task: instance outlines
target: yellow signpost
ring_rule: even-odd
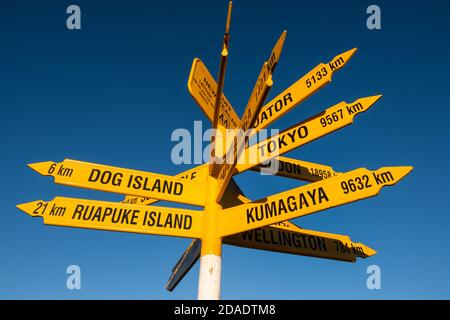
[[[363,168],[343,173],[337,172],[330,166],[288,158],[282,155],[352,123],[356,115],[368,110],[382,95],[361,98],[351,103],[342,102],[271,137],[250,145],[247,139],[275,121],[330,82],[334,72],[342,68],[357,50],[349,50],[337,56],[327,63],[321,63],[269,102],[263,105],[269,90],[273,85],[272,74],[280,58],[287,31],[281,34],[268,59],[263,66],[242,116],[240,118],[223,93],[225,74],[229,50],[229,36],[232,2],[230,1],[228,10],[217,83],[200,59],[194,60],[188,82],[189,91],[214,127],[220,130],[234,129],[232,143],[228,146],[220,139],[213,140],[209,162],[173,176],[66,159],[60,163],[49,161],[30,164],[30,168],[45,176],[53,176],[54,183],[127,195],[121,203],[59,197],[49,201],[33,201],[16,206],[30,215],[42,217],[45,224],[59,226],[182,237],[195,239],[176,265],[166,287],[171,291],[200,257],[198,299],[219,299],[221,286],[222,244],[307,256],[353,262],[358,258],[366,258],[376,254],[374,250],[363,244],[354,242],[347,236],[303,229],[288,221],[300,217],[378,195],[382,187],[396,184],[412,170],[412,166],[384,167],[373,171]],[[254,201],[247,199],[232,176],[249,169],[265,172],[268,167],[276,169],[274,174],[310,182],[302,186]],[[153,206],[158,200],[203,207],[199,210]]]
[[[17,207],[31,216],[35,217],[39,216],[43,217],[45,224],[51,225],[82,228],[115,231],[139,233],[194,238],[201,238],[202,234],[202,212],[187,209],[133,205],[110,202],[79,199],[59,197],[55,197],[52,201],[35,201],[19,205]]]

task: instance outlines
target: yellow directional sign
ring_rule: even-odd
[[[190,238],[201,238],[202,232],[203,212],[178,208],[157,207],[133,205],[109,202],[59,197],[55,197],[52,201],[35,201],[18,205],[17,207],[31,216],[42,216],[45,224],[50,225],[105,230],[160,235],[183,237]]]
[[[205,201],[205,188],[202,184],[166,175],[158,174],[91,163],[67,159],[62,162],[56,163],[51,161],[29,164],[30,168],[45,176],[53,176],[56,183],[72,186],[130,195],[140,196],[201,206],[203,206]]]
[[[275,174],[277,175],[300,180],[312,182],[330,178],[336,176],[338,173],[334,171],[332,167],[320,164],[290,158],[282,157],[276,157],[265,163],[252,168],[252,170],[257,171],[265,172],[265,168],[276,168]]]
[[[248,248],[278,252],[299,255],[331,259],[351,262],[355,262],[357,257],[364,258],[374,255],[377,252],[361,243],[353,243],[348,236],[334,234],[302,229],[294,226],[299,230],[293,231],[286,228],[265,227],[253,230],[243,232],[225,237],[223,241],[226,244]]]
[[[263,128],[267,127],[275,121],[329,83],[330,83],[334,72],[342,68],[356,52],[357,48],[353,48],[335,57],[328,63],[322,63],[318,65],[309,72],[262,107],[255,122],[253,131],[251,135]],[[188,82],[188,89],[194,99],[211,122],[213,121],[214,109],[214,98],[216,94],[217,84],[205,65],[200,59],[196,58],[193,62]],[[220,118],[224,127],[233,129],[237,128],[240,120],[225,95],[222,95],[221,111]]]
[[[188,89],[194,99],[205,113],[205,114],[212,123],[214,111],[213,97],[217,88],[217,83],[204,64],[200,59],[196,58],[193,63],[188,83]],[[336,174],[331,167],[309,162],[283,157],[272,159],[274,160],[278,159],[278,170],[273,174],[285,177],[307,181],[316,181],[324,178],[328,178]],[[239,123],[239,118],[234,109],[224,94],[222,94],[222,102],[219,117],[219,121],[221,125],[228,129],[236,129]],[[283,96],[290,95],[301,87],[298,83],[302,82],[302,78],[289,88],[287,93]],[[255,171],[260,171],[262,167],[266,167],[272,165],[266,162],[266,165],[262,165],[252,168]],[[291,104],[287,101],[288,108],[292,108],[302,101],[296,98],[295,104]],[[281,95],[274,99],[282,99]],[[300,92],[295,95],[298,96],[303,92]],[[258,130],[263,128],[259,126]],[[257,129],[252,132],[256,133]]]
[[[236,167],[237,174],[251,168],[258,164],[264,163],[276,156],[281,155],[346,126],[352,123],[355,116],[367,110],[377,101],[381,98],[381,95],[361,98],[352,103],[341,102],[336,105],[329,108],[323,112],[312,117],[272,137],[251,146],[244,151],[241,156]]]
[[[332,178],[316,182],[262,199],[227,209],[221,212],[220,221],[220,235],[224,237],[233,234],[258,228],[310,214],[337,206],[377,195],[382,187],[395,184],[410,172],[413,168],[409,166],[402,167],[385,167],[372,171],[362,168],[338,175]]]
[[[272,77],[273,72],[279,60],[286,36],[286,31],[284,31],[278,40],[270,56],[269,60],[264,63],[242,117],[237,128],[245,132],[252,127],[256,118],[269,91],[273,84]],[[217,202],[219,202],[233,174],[237,159],[239,159],[246,141],[245,137],[237,133],[234,138],[234,143],[227,153],[226,158],[229,158],[229,154],[232,154],[233,161],[230,164],[228,159],[224,161],[217,176],[218,184],[218,189]]]
[[[223,238],[224,244],[232,245],[250,248],[317,257],[354,262],[357,257],[365,258],[376,253],[374,250],[360,243],[353,243],[348,236],[334,234],[303,229],[289,221],[283,221],[268,226],[231,235]],[[251,203],[251,201],[242,195],[231,194],[227,191],[222,199],[227,199],[227,208],[245,203]],[[192,265],[196,261],[191,261]]]
[[[323,87],[327,84],[331,82],[332,76],[334,72],[340,69],[346,64],[356,51],[358,49],[354,48],[335,57],[328,63],[321,63],[273,99],[262,108],[254,124],[254,132],[267,127],[275,121]]]
[[[210,121],[213,122],[214,116],[214,106],[217,88],[217,83],[204,64],[200,59],[195,58],[193,62],[190,75],[188,81],[188,89],[193,98],[197,103]],[[222,94],[220,109],[218,118],[222,125],[231,129],[237,128],[240,120],[230,103],[224,94]]]
[[[174,176],[177,178],[189,180],[204,184],[206,182],[206,178],[208,174],[208,164],[204,164],[188,170]],[[152,199],[154,198],[136,196],[126,195],[122,203],[132,204],[149,205],[159,201],[158,199]]]

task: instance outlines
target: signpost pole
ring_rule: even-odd
[[[198,295],[198,300],[220,300],[221,276],[221,258],[222,240],[219,236],[219,213],[222,208],[216,201],[218,184],[217,179],[210,175],[207,179],[207,195],[204,213],[204,222],[207,227],[203,228],[203,235],[201,249]]]
[[[216,200],[219,189],[217,180],[214,173],[217,167],[216,161],[216,149],[218,142],[213,136],[211,141],[210,168],[206,183],[207,186],[204,213],[204,221],[209,226],[203,229],[203,233],[201,249],[198,294],[198,300],[220,300],[221,276],[221,258],[222,240],[219,234],[219,218],[222,208]],[[218,129],[219,121],[219,115],[221,107],[223,86],[228,55],[229,32],[230,26],[232,6],[232,1],[229,1],[225,32],[221,56],[216,97],[214,110],[213,125],[213,129]]]

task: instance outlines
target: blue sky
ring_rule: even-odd
[[[114,201],[123,199],[119,195],[61,186],[27,168],[28,163],[69,158],[174,175],[193,166],[171,164],[170,152],[175,144],[169,140],[175,128],[193,129],[195,119],[208,122],[188,93],[186,83],[192,60],[200,57],[213,74],[217,74],[227,1],[79,1],[17,1],[0,4],[0,48],[1,164],[3,180],[0,205],[0,298],[79,298],[196,299],[198,264],[172,294],[163,288],[172,268],[191,240],[185,239],[45,226],[39,218],[33,219],[14,207],[19,203],[62,196]],[[235,1],[231,31],[230,55],[224,91],[238,113],[242,113],[261,66],[282,30],[287,29],[288,33],[283,53],[275,74],[269,100],[318,64],[354,47],[359,49],[349,63],[333,77],[333,82],[270,127],[284,129],[339,102],[382,93],[384,97],[371,110],[358,116],[354,124],[288,154],[295,158],[332,165],[339,172],[362,167],[376,169],[383,166],[413,165],[416,169],[396,186],[382,189],[380,196],[294,220],[304,228],[344,234],[377,250],[378,255],[354,264],[225,246],[223,252],[222,299],[395,298],[450,298],[449,205],[449,106],[448,101],[450,57],[448,20],[450,5],[447,1],[377,1],[382,13],[382,30],[371,31],[366,28],[366,1],[312,1]],[[301,182],[247,172],[236,179],[249,198],[255,199],[299,186]],[[67,6],[74,3],[82,8],[82,30],[70,31],[65,26]],[[67,290],[65,269],[72,264],[80,265],[82,275],[82,290]],[[373,264],[381,267],[382,290],[368,290],[366,268]]]

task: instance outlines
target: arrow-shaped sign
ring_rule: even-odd
[[[45,176],[53,176],[55,183],[60,184],[128,195],[133,195],[194,205],[203,206],[205,199],[205,189],[202,184],[184,179],[176,178],[171,176],[115,167],[92,163],[66,159],[63,162],[57,163],[51,161],[29,164],[30,168]]]
[[[355,243],[347,236],[302,229],[294,225],[297,230],[293,231],[286,227],[280,228],[271,226],[243,232],[225,237],[223,242],[226,244],[248,248],[314,257],[351,262],[355,262],[357,257],[364,258],[374,255],[377,252],[362,243]]]
[[[358,48],[354,48],[334,57],[328,64],[321,63],[273,99],[262,108],[254,124],[254,131],[256,132],[262,128],[266,128],[275,121],[323,87],[331,82],[333,73],[343,67],[355,53]]]
[[[89,200],[59,197],[55,197],[52,201],[35,201],[18,205],[17,207],[31,216],[42,216],[45,224],[49,225],[127,232],[193,238],[201,238],[202,234],[203,212],[179,208],[173,208],[124,204],[111,202]]]
[[[367,110],[377,101],[381,98],[381,94],[374,96],[361,98],[352,103],[341,102],[312,117],[311,118],[289,128],[276,135],[249,147],[243,152],[241,157],[238,162],[235,173],[240,173],[253,167],[259,164],[264,163],[277,156],[279,156],[337,130],[353,123],[354,117],[358,114]]]
[[[176,264],[172,270],[172,273],[166,285],[166,289],[171,292],[173,291],[178,284],[195,264],[200,257],[201,245],[201,240],[197,239],[194,239]]]
[[[362,168],[338,175],[332,178],[316,182],[245,204],[223,210],[220,217],[220,233],[222,237],[262,227],[284,221],[296,218],[341,205],[377,195],[382,187],[395,184],[410,172],[414,168],[409,166],[402,167],[385,167],[372,171]]]
[[[188,170],[187,170],[175,175],[176,178],[190,180],[198,183],[202,183],[202,184],[206,182],[206,178],[208,174],[208,164],[204,164]],[[147,197],[144,197],[127,195],[122,202],[125,203],[132,204],[149,205],[157,202],[160,200]]]

